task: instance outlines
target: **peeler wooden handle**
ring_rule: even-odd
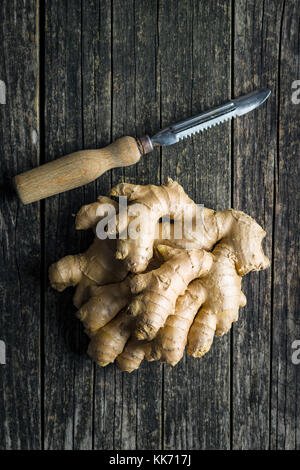
[[[79,187],[95,180],[105,172],[112,168],[132,165],[139,161],[141,154],[137,141],[132,137],[126,137],[121,138],[104,148],[97,150],[85,150],[76,152],[50,162],[21,174],[15,176],[14,181],[16,190],[21,200],[25,205],[48,197],[53,195]]]

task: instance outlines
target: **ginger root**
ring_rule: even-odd
[[[90,296],[92,286],[100,286],[104,284],[116,282],[123,280],[126,276],[128,271],[125,263],[115,258],[116,240],[107,238],[102,240],[96,236],[90,247],[83,253],[75,255],[68,255],[50,266],[49,271],[49,278],[51,286],[55,289],[60,292],[71,286],[73,287],[77,286],[73,300],[74,305],[78,308],[87,301]],[[96,203],[84,206],[81,208],[76,217],[75,225],[77,230],[83,230],[91,228],[95,230],[96,224],[103,218],[97,214],[97,210],[103,206],[111,205],[114,209],[118,204],[106,197],[99,197]]]
[[[116,257],[125,261],[129,270],[135,273],[143,272],[147,267],[149,262],[153,255],[153,248],[156,238],[157,221],[161,218],[168,215],[175,221],[182,220],[183,214],[188,212],[190,221],[194,219],[199,211],[198,207],[186,194],[181,186],[177,183],[169,179],[166,185],[156,186],[152,185],[142,186],[122,183],[113,188],[110,193],[113,196],[122,197],[126,197],[129,203],[126,213],[122,212],[117,218],[117,232],[122,234],[127,231],[133,220],[138,216],[142,225],[136,238],[129,237],[117,240],[117,248]],[[211,220],[215,211],[205,209],[203,216],[206,221],[207,230],[197,234],[196,239],[190,239],[191,243],[196,242],[200,248],[210,249],[214,243],[213,241],[216,237],[215,233],[217,230],[216,221]]]
[[[111,196],[127,196],[129,204],[122,212],[117,202],[105,197],[99,197],[97,202],[82,207],[76,218],[76,230],[92,229],[97,233],[97,226],[107,212],[116,222],[116,229],[112,230],[108,222],[107,233],[112,238],[96,239],[85,253],[66,257],[51,266],[49,270],[50,284],[59,292],[70,286],[77,286],[73,302],[78,309],[77,314],[91,340],[87,352],[98,365],[104,366],[116,360],[122,370],[131,372],[139,367],[144,358],[149,361],[158,360],[173,365],[177,364],[183,356],[186,346],[188,354],[194,357],[201,357],[210,350],[215,335],[221,336],[229,331],[233,322],[237,321],[239,307],[246,305],[246,299],[241,290],[242,276],[253,270],[257,271],[269,267],[269,259],[263,254],[262,241],[266,233],[254,220],[243,212],[234,210],[216,211],[200,207],[191,200],[178,183],[168,180],[167,184],[160,186],[139,186],[122,183],[111,190]],[[176,223],[182,221],[184,235],[178,238]],[[170,225],[159,220],[167,215],[175,223]],[[124,233],[130,233],[132,225],[135,229],[135,237],[124,237]]]
[[[130,282],[131,293],[135,295],[128,308],[128,312],[136,318],[134,335],[138,339],[153,339],[160,328],[163,327],[168,316],[173,314],[177,298],[184,293],[188,285],[193,279],[198,278],[208,273],[212,264],[212,255],[204,250],[183,250],[175,249],[162,245],[158,245],[157,249],[160,255],[165,262],[158,268],[147,273],[136,275]]]

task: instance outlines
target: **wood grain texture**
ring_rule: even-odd
[[[40,371],[40,212],[38,206],[22,207],[10,186],[10,180],[15,172],[24,170],[28,165],[38,164],[39,158],[39,44],[38,7],[35,0],[28,0],[28,2],[3,0],[0,4],[0,78],[6,85],[6,104],[0,104],[0,231],[1,235],[0,276],[0,339],[6,343],[6,365],[0,365],[0,449],[38,449],[41,445]]]
[[[152,0],[130,1],[115,0],[112,4],[112,124],[112,140],[123,134],[136,135],[141,135],[159,128],[159,96],[157,92],[157,84],[158,78],[156,73],[157,41],[157,2]],[[158,449],[161,445],[161,366],[144,363],[140,371],[128,375],[115,370],[114,448],[120,449],[147,448]],[[159,182],[159,152],[157,151],[142,158],[138,164],[132,167],[117,170],[113,172],[112,185],[125,181],[140,184]]]
[[[230,88],[230,14],[230,2],[219,1],[213,2],[185,1],[161,2],[159,14],[159,34],[161,79],[161,110],[163,126],[215,105],[220,104],[228,99]],[[230,445],[230,337],[228,335],[220,340],[216,339],[210,352],[201,361],[186,356],[174,369],[165,365],[164,384],[163,411],[164,449],[227,449]],[[230,125],[226,124],[206,133],[183,141],[175,146],[162,149],[162,178],[164,182],[168,176],[176,179],[196,202],[206,206],[221,209],[230,206],[230,187],[231,181],[230,158]],[[205,47],[200,46],[205,42]]]
[[[135,70],[134,53],[134,5],[132,0],[125,2],[117,0],[111,3],[110,17],[111,35],[111,92],[110,96],[111,102],[111,139],[114,140],[124,135],[135,135],[134,117],[135,113],[134,86],[134,74]],[[103,392],[95,397],[97,406],[95,408],[96,415],[100,410],[105,414],[105,421],[101,426],[102,434],[96,428],[95,443],[96,448],[132,449],[136,444],[136,377],[131,375],[126,377],[111,364],[106,372],[97,370],[97,389],[102,385]],[[113,171],[111,182],[112,186],[122,180],[125,170],[121,168]],[[105,407],[102,401],[105,392]],[[135,166],[131,171],[135,174]]]
[[[74,215],[84,202],[84,189],[78,189],[45,201],[45,234],[44,255],[46,291],[45,295],[44,340],[44,419],[45,423],[44,436],[44,449],[87,449],[92,447],[93,395],[93,365],[86,357],[87,340],[74,316],[75,309],[72,305],[72,291],[63,296],[58,295],[48,286],[47,271],[49,265],[67,252],[76,253],[83,249],[79,234],[74,231]],[[81,2],[73,1],[46,1],[45,13],[45,162],[83,148],[82,97],[82,76],[81,71],[82,59]]]
[[[111,48],[112,44],[111,15],[111,0],[94,0],[83,3],[82,16],[82,104],[84,148],[95,148],[107,145],[111,142],[111,86],[112,82],[111,71]],[[88,396],[85,401],[91,400],[92,416],[88,415],[93,421],[91,446],[96,449],[112,449],[114,437],[114,393],[115,387],[113,367],[109,367],[104,370],[98,367],[93,366],[93,374],[92,378],[93,396]],[[107,195],[111,186],[111,172],[108,172],[95,182],[83,188],[84,192],[84,200],[86,204],[95,201],[98,195]],[[87,246],[89,242],[89,234],[87,234],[84,241]],[[86,356],[82,355],[82,361],[86,361]]]
[[[104,173],[113,168],[132,165],[138,162],[141,156],[140,150],[136,141],[133,137],[125,136],[100,149],[91,149],[78,151],[51,161],[45,164],[18,175],[14,179],[14,183],[18,194],[23,204],[28,204],[67,191],[77,188],[94,181]]]
[[[270,444],[272,449],[300,449],[300,411],[299,402],[300,380],[300,365],[292,362],[292,354],[297,351],[292,348],[293,342],[300,339],[299,294],[300,290],[299,279],[299,262],[300,240],[299,212],[300,202],[299,181],[300,167],[299,163],[300,145],[300,128],[299,123],[300,103],[292,102],[292,93],[296,91],[292,87],[293,81],[300,78],[300,52],[299,33],[300,15],[299,2],[286,1],[281,10],[279,52],[280,58],[278,82],[279,96],[278,144],[275,170],[276,182],[274,224],[274,240],[273,263],[274,282],[273,295],[273,315],[271,397],[271,437]]]
[[[160,127],[160,79],[158,51],[158,21],[159,17],[158,2],[154,0],[136,0],[134,4],[135,78],[135,125],[137,136],[146,134],[153,135]],[[140,370],[136,371],[136,399],[137,403],[136,416],[136,449],[154,449],[161,448],[162,442],[162,365],[145,362]],[[125,169],[126,177],[130,171],[130,180],[140,184],[160,183],[160,149],[156,149],[152,152],[144,156],[136,167]],[[146,428],[144,422],[148,423]]]
[[[234,20],[234,95],[237,96],[257,88],[271,87],[272,91],[270,99],[259,109],[234,122],[234,164],[233,205],[235,209],[243,210],[258,221],[267,232],[264,248],[267,256],[272,257],[272,233],[274,193],[274,167],[276,159],[277,145],[276,141],[278,85],[277,73],[279,56],[279,43],[282,2],[274,1],[263,2],[249,1],[236,1]],[[270,381],[271,293],[272,271],[269,269],[260,273],[252,273],[245,277],[242,288],[247,298],[247,306],[240,310],[240,319],[233,329],[233,361],[232,394],[233,409],[232,424],[232,445],[234,449],[267,449],[269,445],[270,419]]]
[[[299,306],[299,267],[297,261],[299,250],[299,104],[292,103],[292,82],[299,79],[299,3],[292,0],[124,0],[14,0],[0,3],[0,77],[7,85],[7,103],[0,106],[0,185],[1,258],[0,263],[0,338],[7,344],[7,365],[0,367],[0,449],[19,449],[300,449],[299,365],[292,363],[293,341],[300,339]],[[146,362],[133,374],[121,373],[113,364],[103,369],[93,364],[86,354],[88,340],[74,315],[71,290],[58,294],[48,286],[47,270],[49,265],[64,255],[83,251],[90,243],[93,234],[74,232],[74,215],[82,205],[94,201],[98,195],[106,195],[112,186],[123,181],[140,184],[165,182],[168,176],[178,180],[192,198],[208,207],[219,209],[231,206],[245,211],[258,220],[268,233],[264,246],[273,266],[267,272],[248,274],[243,283],[248,302],[231,334],[215,339],[212,350],[200,360],[186,357],[174,368]],[[152,135],[165,125],[257,88],[266,86],[272,89],[271,98],[260,109],[231,123],[226,123],[169,148],[155,150],[131,167],[115,169],[83,187],[37,204],[21,206],[7,181],[20,172],[81,149],[102,148],[124,135]]]

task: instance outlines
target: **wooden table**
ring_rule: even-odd
[[[0,365],[0,447],[5,449],[291,449],[300,448],[300,366],[292,362],[294,340],[300,340],[299,273],[297,259],[299,252],[299,188],[300,94],[292,83],[300,77],[299,0],[67,0],[2,0],[0,4],[0,75],[2,90],[0,138],[1,191],[0,338],[6,345],[6,365]],[[210,352],[201,360],[186,358],[174,368],[146,362],[139,371],[131,374],[122,373],[113,365],[103,369],[96,367],[86,355],[87,339],[74,315],[70,291],[59,295],[49,287],[47,277],[48,264],[69,253],[76,253],[88,245],[91,236],[75,233],[73,216],[82,204],[94,201],[98,194],[107,194],[111,186],[122,181],[143,184],[165,182],[168,176],[177,179],[197,202],[216,209],[231,207],[243,210],[255,218],[268,232],[264,248],[271,261],[271,269],[248,275],[243,288],[248,300],[230,334],[216,340]],[[260,87],[270,87],[273,93],[267,103],[253,113],[146,157],[136,166],[112,171],[90,185],[22,208],[11,188],[10,178],[17,173],[80,148],[100,147],[123,135],[152,134],[166,124]],[[3,104],[3,81],[6,86],[6,104]]]

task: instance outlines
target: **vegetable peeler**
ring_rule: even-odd
[[[136,139],[128,136],[121,138],[104,148],[92,150],[82,150],[65,156],[18,175],[14,179],[15,188],[22,202],[27,204],[82,186],[95,180],[105,172],[113,168],[127,166],[137,163],[143,155],[150,153],[155,146],[167,146],[172,145],[185,138],[235,117],[243,115],[253,110],[265,102],[272,91],[268,89],[262,89],[232,100],[226,103],[167,127],[161,130],[151,138],[147,135]]]

